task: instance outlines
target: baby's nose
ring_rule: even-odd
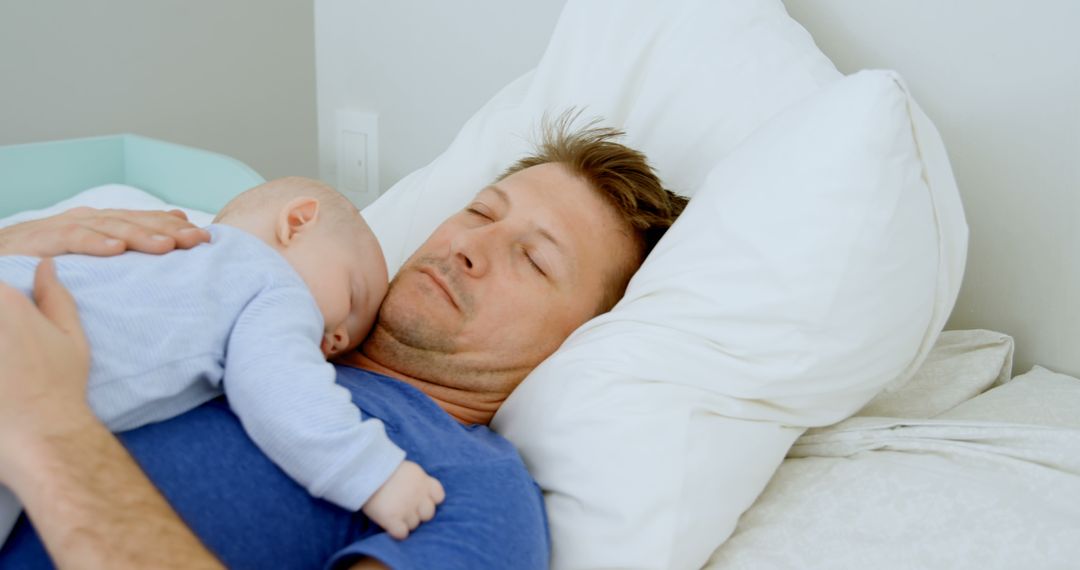
[[[346,329],[343,325],[336,330],[325,334],[322,341],[321,348],[324,355],[328,357],[335,355],[340,352],[348,345],[349,337]]]

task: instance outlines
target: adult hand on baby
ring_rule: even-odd
[[[27,449],[25,436],[46,436],[56,430],[70,428],[72,423],[92,417],[86,402],[85,392],[90,362],[89,349],[81,327],[74,299],[57,279],[52,259],[44,259],[39,263],[35,276],[34,303],[13,287],[0,283],[0,409],[0,457],[8,458]],[[0,479],[7,480],[12,475],[1,471],[16,462],[0,461]]]
[[[210,240],[209,233],[187,221],[186,215],[181,211],[143,211],[79,207],[51,217],[21,223],[0,230],[0,254],[22,254],[42,257],[73,253],[101,256],[112,256],[130,250],[159,254],[178,248],[187,249]]]
[[[445,497],[443,488],[439,481],[429,475],[416,463],[404,460],[391,476],[375,493],[361,509],[365,514],[395,539],[403,540],[422,522],[430,521],[434,515],[436,506],[442,503]]]

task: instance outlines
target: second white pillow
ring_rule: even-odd
[[[898,77],[892,72],[862,72],[833,83],[770,121],[713,170],[684,212],[632,280],[622,301],[610,312],[583,325],[510,396],[492,425],[517,445],[546,494],[556,561],[568,567],[692,568],[700,566],[733,529],[740,514],[754,501],[802,428],[832,424],[854,413],[888,384],[911,374],[934,343],[959,288],[940,275],[957,273],[965,261],[949,254],[967,238],[961,211],[938,207],[955,187],[928,187],[920,147],[913,135],[912,104]]]

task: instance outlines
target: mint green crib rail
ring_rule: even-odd
[[[46,142],[0,146],[0,218],[24,210],[46,207],[92,187],[111,183],[126,184],[146,191],[172,204],[211,212],[215,212],[237,193],[265,181],[258,173],[238,160],[217,153],[131,134]]]

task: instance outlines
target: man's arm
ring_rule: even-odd
[[[157,211],[103,210],[82,207],[73,209],[55,216],[21,223],[0,230],[0,255],[29,255],[41,257],[72,253],[102,256],[111,256],[130,250],[152,253],[164,253],[177,248],[186,249],[210,240],[209,233],[189,223],[183,212],[176,210],[168,212]]]
[[[218,568],[222,567],[181,521],[119,443],[92,414],[85,400],[85,384],[89,367],[89,353],[72,296],[58,283],[51,260],[44,260],[37,269],[34,292],[37,307],[16,290],[0,283],[0,382],[0,458],[0,480],[19,497],[57,567],[104,568],[131,567],[173,568]]]

